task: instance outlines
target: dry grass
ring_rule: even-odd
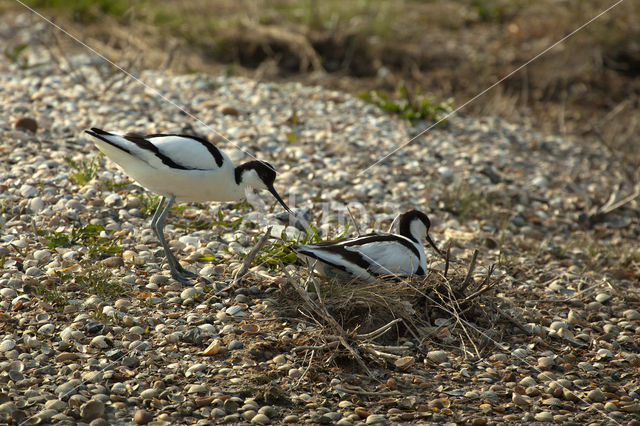
[[[321,281],[304,270],[302,276],[288,277],[288,282],[297,292],[281,291],[282,304],[302,314],[316,325],[315,330],[305,334],[307,340],[299,342],[294,351],[315,351],[322,355],[314,357],[318,362],[347,361],[358,363],[360,369],[372,374],[369,366],[382,364],[402,369],[409,368],[418,359],[423,359],[429,351],[439,348],[462,353],[464,358],[481,359],[484,351],[501,341],[503,333],[510,333],[507,323],[527,333],[527,329],[500,307],[501,302],[491,293],[498,280],[492,279],[493,267],[482,277],[474,276],[477,252],[467,267],[457,263],[455,267],[429,271],[426,276],[401,279],[383,279],[370,283],[355,281],[351,282]],[[304,278],[312,292],[305,291],[303,282]]]

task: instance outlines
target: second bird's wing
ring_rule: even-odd
[[[380,275],[424,273],[423,256],[420,256],[420,248],[410,241],[400,236],[388,234],[374,234],[352,239],[308,245],[292,246],[293,250],[298,253],[318,260],[336,268],[360,277]]]

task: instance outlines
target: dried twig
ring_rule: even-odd
[[[302,373],[295,386],[296,387],[300,385],[311,367],[315,353],[315,350],[312,350],[308,365],[307,366],[304,372]]]
[[[309,350],[315,351],[316,350],[323,350],[325,349],[337,347],[340,343],[340,342],[336,340],[322,345],[313,345],[297,346],[290,350],[293,352],[297,352]]]
[[[258,253],[262,248],[270,236],[272,227],[268,227],[264,235],[260,238],[256,244],[247,255],[244,259],[242,264],[240,268],[236,273],[232,285],[234,286],[238,284],[239,282],[246,274],[249,271],[251,264]]]
[[[377,345],[369,343],[367,343],[363,345],[365,346],[376,350],[379,350],[389,352],[405,352],[410,349],[408,346],[391,346]]]
[[[349,208],[348,204],[345,204],[345,206],[348,212],[352,222],[356,230],[358,238],[359,237],[361,236],[361,234],[359,226],[354,217],[352,214],[351,210]]]
[[[598,210],[600,211],[596,214],[603,214],[605,215],[625,205],[634,200],[640,196],[640,190],[639,190],[622,199],[618,201],[614,201],[608,202]],[[611,199],[618,198],[615,197]]]
[[[347,342],[347,334],[337,321],[327,312],[325,306],[321,307],[313,301],[296,280],[292,279],[287,273],[288,280],[308,306],[334,329],[340,342],[351,354],[355,360],[366,373],[370,377],[375,377],[364,362],[357,351]],[[318,287],[315,287],[318,295],[320,292]],[[314,275],[310,274],[308,280]],[[322,300],[319,296],[320,302]]]
[[[479,253],[477,249],[475,249],[473,255],[467,274],[459,290],[461,292],[463,292],[470,283],[472,279],[472,275],[474,271],[477,258],[478,254]]]
[[[402,321],[402,318],[397,318],[379,328],[369,333],[356,335],[359,339],[374,339],[384,334],[390,330],[392,326]]]
[[[335,391],[349,394],[369,396],[395,396],[400,394],[400,391],[382,392],[373,392],[367,391],[360,389],[348,389],[341,385],[337,385],[333,387]]]
[[[462,304],[471,300],[492,289],[499,281],[497,280],[490,284],[489,285],[489,280],[495,269],[495,264],[489,267],[487,274],[479,290],[465,297],[461,302]]]
[[[364,351],[369,353],[377,357],[385,358],[387,359],[394,360],[394,361],[401,357],[398,356],[398,355],[387,353],[373,348],[368,345],[366,345],[362,347]]]
[[[445,262],[444,277],[446,278],[447,276],[450,264],[450,257],[451,245],[450,243],[447,247]]]

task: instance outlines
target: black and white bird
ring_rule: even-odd
[[[328,241],[306,245],[294,245],[290,248],[301,257],[315,263],[315,268],[321,275],[342,279],[357,279],[365,281],[375,281],[378,277],[388,275],[424,275],[427,269],[426,256],[423,244],[424,239],[432,246],[439,255],[444,256],[429,235],[430,221],[426,214],[416,210],[412,210],[402,214],[397,218],[399,234],[387,233],[373,233],[355,238],[336,241]]]
[[[164,237],[164,220],[174,201],[194,202],[217,201],[234,201],[244,198],[246,188],[267,189],[288,212],[292,212],[274,188],[276,171],[269,163],[262,161],[251,161],[235,167],[229,157],[206,139],[197,136],[170,134],[152,134],[144,136],[133,134],[117,135],[95,128],[85,131],[96,138],[94,142],[98,149],[119,166],[129,176],[145,188],[162,196],[160,203],[151,220],[151,228],[159,240],[165,252],[172,276],[181,283],[190,284],[189,278],[196,278],[197,274],[184,269],[172,253]]]

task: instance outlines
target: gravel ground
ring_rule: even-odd
[[[419,207],[433,218],[432,237],[456,258],[468,263],[475,248],[479,250],[476,278],[481,281],[491,264],[496,264],[494,297],[513,319],[496,323],[499,332],[478,343],[478,354],[444,338],[412,346],[408,337],[398,337],[399,354],[410,363],[370,362],[371,378],[353,364],[298,348],[313,343],[322,326],[285,303],[294,294],[283,271],[266,263],[254,266],[240,288],[226,289],[247,253],[270,224],[274,236],[298,237],[299,229],[281,223],[270,199],[250,196],[251,204],[187,205],[171,212],[165,232],[179,259],[204,277],[188,288],[170,279],[161,248],[149,229],[149,209],[154,200],[102,157],[81,130],[94,126],[110,131],[195,132],[213,139],[215,133],[147,88],[115,71],[101,60],[88,54],[60,55],[47,27],[23,15],[4,26],[0,46],[3,51],[27,42],[28,66],[6,60],[0,63],[2,182],[0,227],[0,421],[20,424],[70,422],[95,424],[311,423],[359,424],[417,422],[492,424],[500,422],[640,423],[640,250],[640,207],[636,198],[614,205],[633,192],[631,172],[602,148],[539,133],[490,117],[477,121],[459,115],[438,126],[365,173],[359,173],[421,130],[346,94],[293,84],[283,85],[207,75],[172,76],[158,71],[140,72],[140,79],[232,141],[216,140],[235,162],[248,160],[242,149],[274,164],[280,173],[276,185],[290,205],[305,210],[326,236],[344,232],[345,201],[363,229],[386,229],[397,212]],[[285,270],[296,279],[306,274],[302,266],[291,264]],[[443,266],[432,258],[431,268]]]

